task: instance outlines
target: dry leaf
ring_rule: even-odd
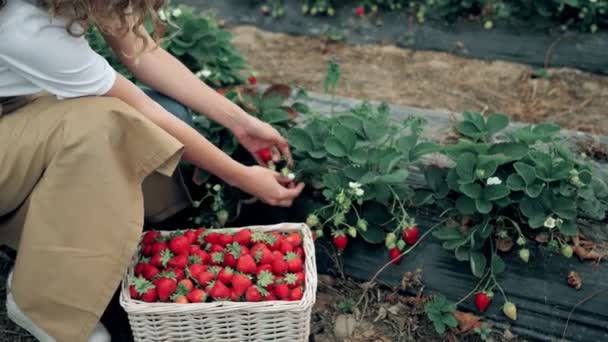
[[[515,335],[508,329],[506,329],[503,334],[503,337],[507,340],[511,340],[515,338]]]
[[[582,279],[579,274],[573,271],[570,271],[567,277],[567,281],[569,286],[574,288],[578,291],[582,286],[583,284]]]
[[[540,244],[544,244],[548,242],[549,240],[549,234],[548,234],[544,232],[536,235],[535,240],[537,242]]]
[[[511,250],[514,244],[512,239],[510,238],[507,238],[503,239],[499,239],[496,241],[497,249],[503,252],[507,252]]]
[[[381,306],[378,311],[378,313],[376,317],[373,321],[374,322],[376,322],[380,320],[384,320],[387,316],[388,312],[385,308],[384,306]]]
[[[481,318],[471,313],[467,313],[459,311],[454,311],[454,315],[459,325],[459,329],[461,333],[466,333],[477,328],[481,327],[482,323],[480,322]]]
[[[582,260],[595,260],[595,261],[599,260],[604,256],[598,252],[594,250],[588,250],[582,246],[582,242],[581,241],[581,245],[577,246],[574,247],[574,253]]]

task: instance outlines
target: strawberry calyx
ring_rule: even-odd
[[[257,278],[257,284],[262,287],[266,288],[274,283],[275,277],[271,272],[267,271],[261,271]]]

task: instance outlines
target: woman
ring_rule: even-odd
[[[105,60],[91,50],[82,33],[91,25],[98,26],[119,58],[141,82],[227,127],[244,147],[255,156],[258,149],[269,148],[291,160],[287,141],[272,127],[250,116],[201,82],[177,60],[158,46],[141,27],[144,17],[150,16],[159,28],[157,12],[164,5],[162,0],[45,0],[0,0],[0,147],[0,243],[17,249],[17,259],[8,287],[7,311],[13,320],[43,341],[108,341],[110,336],[98,320],[116,289],[136,247],[144,218],[173,212],[180,207],[171,201],[181,199],[166,192],[181,158],[272,205],[289,207],[303,189],[303,184],[288,186],[288,180],[267,168],[242,165],[211,144],[188,125],[171,114],[132,83],[114,71]],[[160,192],[162,196],[147,197]]]

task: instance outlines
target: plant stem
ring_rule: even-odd
[[[487,276],[490,274],[490,270],[491,269],[487,270],[485,275],[482,277],[473,290],[466,295],[457,302],[456,301],[455,305],[458,305],[465,301],[467,299],[477,291],[484,280],[491,279]],[[484,289],[487,285],[487,284],[484,287]]]

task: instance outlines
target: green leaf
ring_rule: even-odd
[[[364,176],[359,179],[359,183],[363,185],[364,185],[376,182],[378,179],[380,175],[372,171],[368,171]]]
[[[414,195],[412,199],[414,206],[421,206],[426,204],[430,202],[433,198],[433,192],[426,190],[417,190]]]
[[[364,164],[367,162],[368,154],[366,149],[362,148],[355,148],[355,149],[351,151],[348,155],[349,160],[357,164]]]
[[[333,127],[333,132],[335,136],[343,145],[347,151],[352,151],[355,146],[357,139],[356,135],[351,129],[340,125],[338,125]]]
[[[385,234],[384,230],[377,225],[373,224],[368,224],[368,229],[365,231],[359,231],[360,234],[363,239],[368,243],[372,244],[376,244],[383,243],[385,239]]]
[[[561,197],[557,197],[552,199],[551,208],[558,216],[565,220],[573,220],[576,218],[577,214],[576,202],[575,202],[570,199]]]
[[[463,238],[462,234],[459,230],[455,228],[446,227],[440,229],[433,232],[432,235],[441,240],[458,240]]]
[[[476,139],[483,137],[484,133],[472,123],[467,121],[459,122],[456,126],[457,131],[463,135],[471,138]]]
[[[531,227],[529,228],[535,229],[543,227],[546,217],[545,215],[537,215],[529,218],[528,223],[528,225]]]
[[[473,154],[468,152],[463,154],[457,159],[456,171],[461,179],[467,181],[472,181],[474,178],[474,173],[477,160],[476,156]]]
[[[442,335],[445,333],[446,329],[446,325],[441,321],[433,321],[433,323],[435,330],[437,334]]]
[[[385,131],[382,126],[381,124],[374,120],[367,120],[363,122],[363,129],[365,133],[365,134],[369,140],[374,141],[378,140],[384,136],[385,136]]]
[[[297,112],[302,114],[306,114],[310,112],[310,110],[309,106],[303,103],[299,102],[296,102],[292,104],[292,108]]]
[[[321,150],[317,151],[309,150],[307,154],[311,156],[311,158],[318,159],[324,159],[327,155],[325,151]]]
[[[578,175],[579,179],[583,184],[588,185],[592,183],[593,178],[591,172],[590,172],[587,170],[582,170]]]
[[[519,160],[524,157],[525,157],[528,152],[528,148],[525,144],[513,142],[507,142],[503,143],[497,143],[492,145],[488,152],[489,154],[496,155],[502,155],[506,157],[505,162]]]
[[[523,178],[518,174],[515,173],[510,175],[507,179],[507,186],[513,191],[520,191],[524,189],[525,187],[525,182]]]
[[[459,246],[459,247],[455,249],[454,253],[457,260],[462,262],[467,261],[470,259],[470,253],[469,249],[465,246]]]
[[[363,121],[359,118],[355,116],[351,115],[346,115],[338,117],[339,122],[344,126],[349,128],[353,131],[362,136],[363,136]]]
[[[536,181],[535,183],[530,185],[526,186],[525,191],[526,195],[527,195],[532,198],[537,198],[542,192],[545,187],[545,183],[540,181]]]
[[[487,261],[485,256],[481,253],[477,251],[474,251],[470,252],[470,262],[471,270],[474,276],[481,278],[484,274],[486,266]]]
[[[475,201],[475,205],[478,212],[482,214],[487,214],[491,212],[493,207],[493,203],[489,201],[484,199],[478,199],[476,200]]]
[[[577,227],[576,222],[575,220],[565,220],[561,225],[558,230],[563,234],[567,236],[572,236],[576,235],[577,231]]]
[[[409,159],[411,161],[415,161],[419,159],[421,157],[427,154],[435,153],[435,152],[439,151],[439,145],[429,142],[418,143],[410,152]]]
[[[429,188],[435,192],[438,192],[439,190],[445,182],[445,178],[446,174],[445,170],[437,166],[432,165],[426,168],[424,172],[425,180]]]
[[[444,324],[448,326],[453,328],[458,326],[458,322],[453,315],[453,314],[450,313],[445,315],[443,320]]]
[[[400,169],[387,175],[383,175],[378,178],[378,182],[380,182],[388,184],[396,184],[405,182],[408,176],[408,171],[404,169]]]
[[[378,165],[382,173],[390,173],[394,168],[402,159],[402,156],[395,150],[391,151],[385,151],[383,156],[382,156]]]
[[[507,127],[509,123],[509,119],[507,115],[497,113],[493,113],[487,118],[486,125],[486,129],[488,133],[493,135]]]
[[[364,168],[360,167],[355,167],[349,166],[351,167],[346,167],[344,170],[344,175],[350,179],[350,180],[358,182],[367,172],[368,171]]]
[[[443,248],[447,250],[454,250],[459,247],[465,244],[467,240],[463,239],[458,239],[460,240],[451,240],[445,241],[442,245]]]
[[[495,276],[500,274],[504,272],[506,268],[506,266],[503,260],[499,255],[493,254],[492,257],[491,266],[492,272],[493,272]]]
[[[291,146],[298,150],[307,151],[313,150],[314,145],[312,137],[304,130],[299,128],[291,128],[287,133],[287,138]]]
[[[494,201],[505,197],[509,195],[510,191],[508,187],[504,185],[500,184],[496,184],[498,185],[487,185],[484,189],[483,194],[483,198],[486,200],[490,201]]]
[[[536,178],[536,173],[535,169],[531,166],[525,163],[521,162],[516,162],[513,166],[518,174],[522,177],[526,185],[529,185],[533,183]]]
[[[334,137],[331,137],[326,140],[324,145],[327,152],[332,155],[336,157],[345,157],[348,153],[346,148],[338,139]]]
[[[464,184],[460,186],[460,191],[463,193],[467,196],[473,199],[477,199],[481,197],[482,189],[481,185],[477,183],[471,183],[467,184]]]
[[[273,124],[284,122],[288,121],[290,119],[289,116],[288,112],[282,109],[272,109],[274,110],[265,111],[262,116],[262,120],[268,123]]]
[[[471,123],[480,131],[486,131],[485,121],[483,117],[480,113],[476,112],[466,111],[462,113],[465,120]]]
[[[533,134],[534,134],[542,138],[554,136],[555,134],[559,133],[560,129],[561,128],[557,125],[553,123],[543,123],[545,124],[540,124],[533,127],[532,130]]]
[[[526,217],[530,218],[536,216],[541,216],[545,217],[546,213],[545,209],[542,204],[538,201],[531,198],[525,197],[520,202],[520,210]]]
[[[494,204],[502,208],[504,208],[508,206],[514,202],[507,196],[508,197],[504,197],[495,201],[494,200]]]
[[[497,169],[498,163],[495,156],[479,155],[478,159],[476,171],[480,170],[482,171],[481,176],[477,175],[479,179],[489,178],[489,177],[493,176]]]
[[[340,176],[336,174],[330,173],[326,173],[323,177],[323,183],[326,187],[336,191],[339,191],[343,186],[343,182]]]
[[[466,196],[460,196],[456,201],[456,209],[463,215],[469,215],[473,214],[477,211],[476,207],[475,200],[472,199]]]
[[[395,143],[396,147],[405,155],[409,156],[410,152],[416,145],[418,138],[419,137],[415,135],[412,135],[408,136],[403,136],[398,139]]]

